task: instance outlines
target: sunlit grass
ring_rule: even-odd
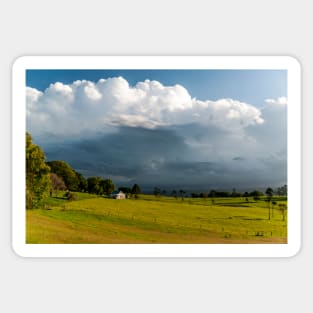
[[[60,195],[50,198],[42,209],[27,210],[27,243],[287,243],[287,217],[284,222],[282,213],[278,208],[278,203],[286,203],[286,199],[280,198],[275,199],[276,203],[270,221],[268,217],[268,203],[263,200],[255,201],[250,197],[247,202],[246,198],[215,198],[213,204],[211,198],[188,198],[158,197],[147,195],[140,195],[139,199],[116,200],[87,194],[77,193],[75,201],[69,201]]]

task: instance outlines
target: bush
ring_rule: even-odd
[[[76,200],[76,195],[73,193],[69,191],[68,190],[65,194],[65,198],[66,196],[67,200],[72,201],[72,200]]]

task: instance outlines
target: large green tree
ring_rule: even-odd
[[[51,188],[50,172],[50,168],[46,165],[45,160],[45,155],[41,148],[33,143],[31,135],[28,133],[26,133],[26,208],[28,209],[37,207],[43,200],[49,196]]]
[[[109,195],[110,194],[114,191],[115,187],[115,186],[112,180],[108,178],[108,179],[101,180],[99,184],[100,186],[100,193],[103,194]]]
[[[78,190],[82,192],[87,192],[88,190],[88,185],[87,181],[83,176],[83,175],[75,171],[74,171],[78,180]]]
[[[100,194],[101,192],[100,181],[101,183],[102,179],[101,177],[89,177],[87,180],[87,186],[88,184],[87,190],[88,188],[88,193],[96,194]]]
[[[64,182],[67,189],[71,191],[79,191],[80,179],[77,174],[69,164],[64,161],[56,160],[57,161],[53,161],[47,162],[47,165],[51,168],[51,172],[56,174],[63,179]]]

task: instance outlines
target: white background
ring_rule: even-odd
[[[313,262],[312,226],[313,214],[310,205],[310,174],[312,170],[312,150],[310,146],[310,121],[312,110],[313,52],[313,45],[310,38],[313,25],[309,1],[251,1],[246,0],[228,1],[224,0],[214,1],[91,1],[21,1],[11,0],[0,4],[1,69],[0,74],[1,91],[0,96],[1,171],[0,242],[0,312],[7,312],[166,312],[195,312],[210,311],[215,313],[224,312],[310,312],[313,308],[312,296]],[[24,259],[17,257],[11,249],[11,121],[11,65],[16,57],[23,55],[140,55],[292,55],[302,63],[303,93],[303,208],[303,232],[302,249],[297,256],[287,259],[210,259],[194,260],[156,259],[126,260],[84,259]]]

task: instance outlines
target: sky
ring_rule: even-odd
[[[184,189],[188,191],[229,190],[235,189],[239,191],[271,187],[275,188],[287,183],[287,71],[281,70],[26,70],[26,108],[27,130],[32,134],[34,141],[42,147],[48,160],[64,160],[86,177],[93,176],[110,177],[117,186],[130,186],[137,182],[146,192],[156,187],[167,189]]]

